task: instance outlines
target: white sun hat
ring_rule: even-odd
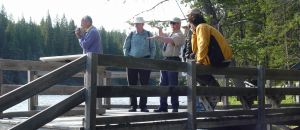
[[[145,19],[144,21],[143,17],[136,17],[134,21],[134,23],[145,23]]]

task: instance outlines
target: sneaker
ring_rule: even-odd
[[[218,102],[211,102],[208,104],[210,104],[213,110],[214,110]]]
[[[212,110],[213,112],[217,104],[220,99],[218,96],[214,96],[210,97],[207,97],[209,105],[210,105]]]
[[[168,112],[168,110],[166,109],[156,109],[152,112]]]
[[[149,112],[149,110],[145,108],[140,110],[142,111],[140,112]]]
[[[197,104],[196,102],[196,112],[201,112],[206,111],[206,110],[202,102],[198,102]]]
[[[134,112],[138,111],[134,108],[130,109],[129,108],[128,112]]]

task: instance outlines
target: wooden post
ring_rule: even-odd
[[[267,96],[266,101],[265,103],[268,104],[272,104],[272,108],[273,107],[272,100],[272,98]],[[271,88],[271,81],[270,80],[266,80],[266,81],[265,85],[266,84],[265,88]]]
[[[258,66],[257,71],[258,69],[258,73],[257,82],[258,82],[257,87],[258,91],[257,89],[258,95],[258,109],[257,118],[258,116],[257,123],[257,130],[265,130],[267,129],[266,125],[265,114],[265,68],[262,66]]]
[[[294,96],[297,98],[295,100],[297,101],[295,102],[299,104],[300,103],[300,99],[299,95]],[[300,82],[299,80],[297,85],[297,81],[296,83],[296,87],[299,88],[300,88]]]
[[[104,69],[106,68],[99,66],[97,68],[97,86],[103,86],[104,82]],[[100,115],[105,113],[106,111],[106,110],[103,106],[104,102],[103,104],[103,98],[97,98],[97,111],[96,113]]]
[[[111,73],[109,72],[105,72],[105,76],[104,83],[105,86],[111,85]],[[104,104],[107,105],[107,109],[111,109],[111,98],[109,97],[104,99]]]
[[[103,84],[103,77],[101,73],[104,73],[102,71],[98,71],[97,74],[97,86],[102,86]],[[103,105],[102,98],[97,98],[97,109],[99,109],[103,108]]]
[[[222,96],[222,101],[224,109],[225,108],[227,108],[229,104],[228,96]],[[225,83],[224,87],[229,87],[229,80],[225,75]]]
[[[188,78],[187,76],[188,81],[187,82],[188,86],[187,93],[187,110],[188,114],[187,116],[188,120],[187,124],[188,130],[196,130],[197,127],[196,116],[195,100],[196,96],[196,66],[195,61],[188,61],[188,66],[187,70]]]
[[[34,95],[36,96],[31,96],[33,97],[29,98],[28,103],[28,111],[35,110],[36,110],[36,106],[38,106],[38,95]],[[36,75],[35,71],[28,70],[27,73],[28,82],[30,82],[34,80],[35,78],[36,80]]]
[[[86,93],[85,104],[85,120],[84,129],[87,130],[96,130],[96,106],[97,86],[97,73],[98,55],[93,53],[88,53],[87,56],[87,60],[85,78],[85,87],[87,91]]]
[[[267,95],[266,102],[265,104],[271,104],[271,108],[279,108],[280,104],[280,102],[276,102],[279,100],[277,98],[271,99],[273,98],[268,98],[268,97]],[[266,84],[265,88],[272,88],[272,81],[270,80],[266,80],[265,84]],[[266,127],[267,130],[272,130],[272,124],[267,124]],[[280,99],[279,101],[281,101]]]
[[[3,71],[0,67],[0,96],[2,95],[2,91],[3,77]]]
[[[2,91],[3,77],[3,72],[1,68],[0,69],[0,96],[2,95]],[[1,114],[4,112],[0,111],[0,115]]]

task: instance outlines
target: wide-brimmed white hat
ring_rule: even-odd
[[[133,23],[145,23],[145,19],[144,21],[143,17],[136,17]]]

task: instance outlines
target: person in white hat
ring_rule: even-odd
[[[169,34],[165,34],[160,27],[156,27],[159,29],[159,35],[157,36],[152,37],[152,38],[157,39],[163,42],[162,55],[163,53],[164,59],[165,60],[169,60],[181,62],[180,56],[182,44],[183,46],[185,42],[185,37],[181,30],[180,31],[181,25],[181,19],[177,17],[173,17],[169,22],[170,26],[172,30]],[[173,87],[178,86],[178,72],[168,71],[161,71],[160,84],[162,86],[171,86]],[[161,97],[160,98],[160,104],[159,108],[154,110],[154,112],[166,112],[168,111],[167,96],[163,96]],[[178,112],[179,103],[177,95],[171,95],[172,112]]]
[[[144,25],[145,21],[143,18],[144,17],[136,17],[134,20],[134,24],[140,23]]]
[[[134,25],[136,30],[131,32],[127,37],[125,41],[123,46],[123,50],[124,56],[127,56],[139,58],[149,58],[154,59],[156,51],[156,46],[153,40],[146,38],[153,36],[150,32],[144,29],[144,25],[145,21],[142,17],[136,17],[134,21]],[[137,85],[138,81],[139,81],[141,85],[148,85],[150,77],[151,70],[129,68],[128,68],[127,69],[127,80],[129,85]],[[147,97],[142,96],[140,99],[139,106],[141,110],[139,111],[144,112],[150,112],[147,108]],[[128,111],[130,112],[136,112],[137,106],[137,97],[130,97],[131,107],[132,108]]]

